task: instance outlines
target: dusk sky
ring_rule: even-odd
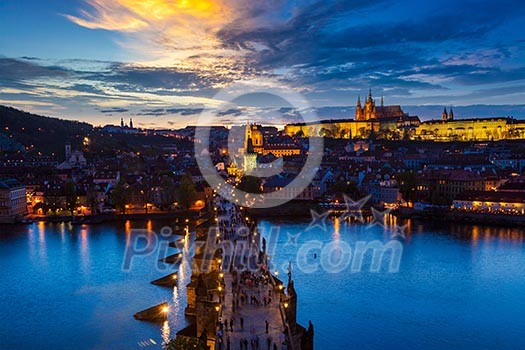
[[[383,94],[386,104],[401,104],[406,111],[426,119],[437,117],[444,106],[454,106],[458,117],[511,115],[525,119],[525,2],[517,0],[483,1],[442,1],[429,3],[421,0],[388,1],[368,0],[294,0],[249,1],[245,0],[0,0],[0,103],[40,114],[87,121],[96,125],[117,124],[121,117],[133,117],[136,127],[180,127],[192,123],[203,107],[219,105],[212,97],[223,88],[237,81],[260,78],[269,86],[287,86],[301,93],[327,117],[353,117],[353,110],[358,94],[363,98],[371,87],[377,99]],[[226,122],[244,122],[256,115],[270,121],[279,111],[278,106],[266,106],[263,98],[257,106],[239,106],[227,114]]]

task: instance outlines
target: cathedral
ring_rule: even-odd
[[[446,106],[442,114],[442,121],[445,122],[454,120],[454,114],[452,108],[450,109],[450,113],[447,113]]]
[[[375,100],[373,99],[371,90],[369,91],[368,97],[363,108],[360,97],[358,97],[355,116],[355,121],[367,121],[380,119],[393,118],[401,118],[405,116],[405,114],[399,105],[384,106],[383,98],[381,98],[380,106],[376,106]]]

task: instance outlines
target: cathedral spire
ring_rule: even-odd
[[[371,103],[372,99],[372,92],[370,88],[369,91],[368,99]]]
[[[445,106],[442,114],[442,121],[447,121],[448,119],[448,114],[446,108]]]
[[[355,120],[359,121],[363,119],[363,109],[361,103],[360,96],[358,96],[357,105],[356,107]]]
[[[384,107],[384,100],[382,95],[381,98],[381,107]]]

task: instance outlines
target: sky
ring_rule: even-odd
[[[322,119],[353,117],[357,96],[365,97],[371,88],[377,100],[384,95],[385,104],[401,104],[405,111],[424,119],[439,118],[444,106],[455,107],[455,117],[506,116],[525,117],[525,2],[518,0],[420,1],[348,0],[51,0],[0,0],[0,103],[40,114],[90,122],[95,125],[118,124],[121,118],[133,118],[135,126],[150,128],[173,128],[193,124],[203,108],[213,108],[225,101],[216,95],[254,80],[266,89],[285,88],[302,95]],[[252,94],[233,101],[220,117],[220,123],[264,122],[281,125],[298,117],[284,101],[261,94]]]

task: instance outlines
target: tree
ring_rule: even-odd
[[[151,181],[151,177],[147,175],[142,179],[141,184],[141,191],[142,199],[145,204],[145,211],[147,215],[148,213],[148,204],[151,200],[152,194]]]
[[[125,182],[121,180],[113,189],[111,196],[112,202],[115,206],[117,210],[119,210],[123,213],[125,213],[126,204],[128,203],[129,197],[129,193]]]
[[[246,192],[256,194],[261,193],[261,179],[257,177],[247,175],[242,177],[239,183],[238,188],[243,191]]]
[[[331,137],[332,135],[331,131],[329,129],[322,127],[319,132],[319,136],[322,137]]]
[[[50,185],[46,190],[44,195],[45,205],[47,209],[51,211],[53,215],[55,215],[57,211],[61,206],[62,200],[62,194],[61,187],[58,185]]]
[[[417,173],[410,171],[408,172],[404,172],[397,175],[396,177],[401,195],[406,202],[413,202],[415,198],[416,189],[417,185]]]
[[[177,192],[178,200],[181,206],[186,210],[190,208],[192,203],[196,196],[196,188],[194,182],[189,174],[186,174],[181,177],[179,184],[179,187]]]
[[[87,203],[90,209],[91,215],[95,214],[97,203],[98,205],[98,189],[96,184],[92,183],[88,186],[86,196],[87,194]]]
[[[74,179],[68,179],[65,184],[64,190],[66,199],[66,209],[71,213],[72,217],[76,208],[77,202],[77,194],[76,185],[73,180]]]
[[[331,192],[334,194],[344,194],[349,196],[352,198],[359,198],[361,195],[355,183],[354,183],[350,181],[343,181],[341,180],[334,183],[331,188]]]
[[[164,176],[162,180],[160,186],[161,195],[160,196],[160,202],[155,204],[158,204],[161,208],[165,208],[171,206],[176,199],[176,189],[175,184],[172,177],[168,176]]]
[[[173,339],[165,346],[165,350],[206,350],[207,348],[206,344],[198,338],[192,338],[179,336]]]

